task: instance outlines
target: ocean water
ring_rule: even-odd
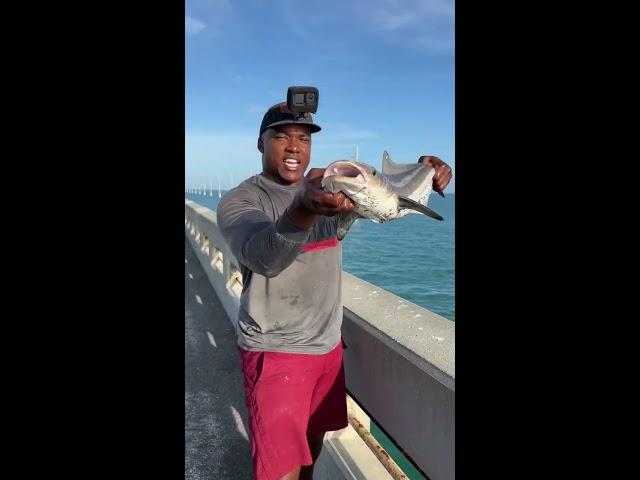
[[[440,222],[423,215],[413,214],[391,222],[377,224],[367,219],[361,219],[356,221],[343,241],[343,269],[352,274],[449,319],[455,322],[455,253],[454,249],[455,227],[455,194],[446,194],[444,199],[432,193],[427,204],[444,217],[444,221]],[[193,194],[185,194],[186,197],[215,211],[219,200],[215,191],[214,196]]]

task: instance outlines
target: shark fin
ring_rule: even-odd
[[[436,170],[431,167],[418,162],[414,163],[406,164],[399,164],[392,161],[386,149],[383,154],[382,163],[382,173],[386,175],[406,174],[409,172],[414,172],[417,170],[421,170],[425,168],[429,170]]]
[[[428,207],[406,197],[398,196],[399,202],[398,204],[399,208],[405,208],[414,210],[424,214],[432,218],[442,221],[443,217],[433,210]]]

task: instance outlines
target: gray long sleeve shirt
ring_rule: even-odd
[[[336,217],[321,216],[314,227],[304,230],[295,225],[284,212],[291,203],[299,186],[278,184],[260,174],[246,180],[223,197],[217,209],[217,220],[223,236],[240,264],[243,282],[237,328],[238,344],[241,348],[252,351],[273,351],[293,353],[322,354],[331,350],[340,342],[343,308],[341,293],[342,263],[341,246],[336,237]]]

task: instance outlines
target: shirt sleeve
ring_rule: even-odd
[[[289,266],[299,254],[302,246],[310,236],[312,229],[302,229],[293,223],[286,213],[275,222],[264,213],[260,206],[260,201],[256,194],[246,189],[239,189],[228,192],[217,207],[217,220],[222,234],[238,261],[255,273],[268,277],[275,277]]]

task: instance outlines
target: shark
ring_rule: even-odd
[[[342,192],[354,202],[355,206],[351,212],[340,216],[338,220],[337,240],[342,240],[355,220],[365,218],[377,223],[382,223],[399,219],[411,213],[422,214],[443,222],[443,217],[426,205],[432,190],[432,186],[435,169],[422,163],[404,164],[397,164],[392,161],[387,151],[384,151],[382,161],[382,172],[377,171],[374,167],[365,163],[346,160],[339,160],[327,165],[321,183],[323,190],[333,193]]]

